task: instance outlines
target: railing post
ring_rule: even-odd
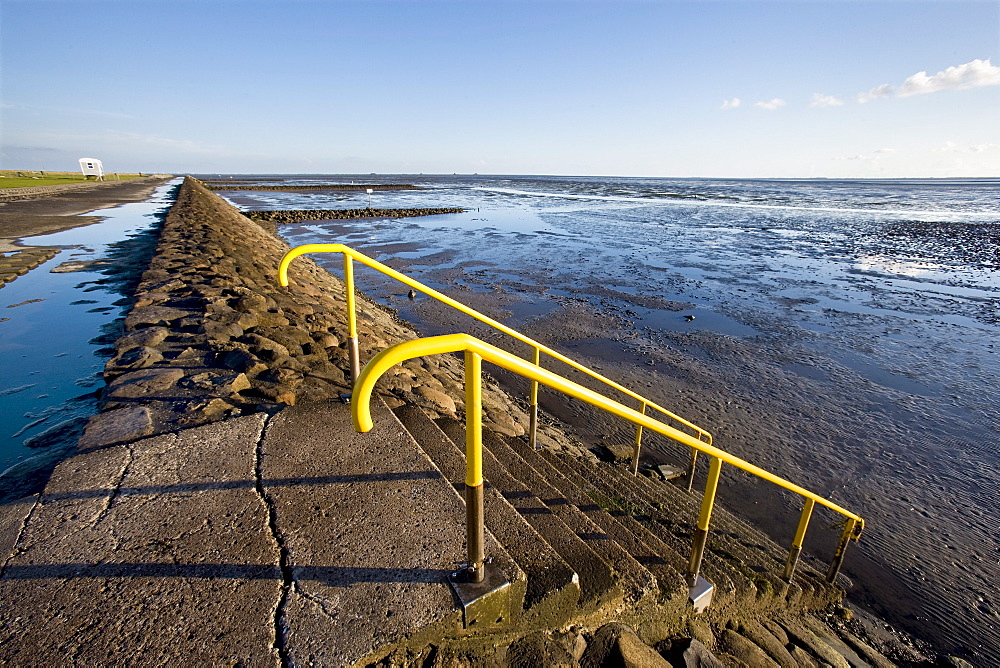
[[[484,563],[484,483],[482,473],[482,437],[481,356],[468,350],[464,352],[465,364],[466,453],[466,480],[467,540],[468,580],[475,583],[482,582],[485,576]]]
[[[690,559],[687,580],[689,587],[694,587],[697,583],[708,535],[709,528],[722,462],[718,457],[712,457],[702,502],[700,514],[693,539],[692,551]]]
[[[353,270],[353,260],[349,254],[343,253],[346,296],[346,305],[348,320],[348,349],[351,372],[352,387],[360,375],[360,362],[355,304],[355,288]]]
[[[529,447],[535,450],[540,450],[537,441],[538,407],[538,394],[539,384],[537,380],[532,380],[530,385],[529,398],[529,404],[530,408],[529,413],[529,433],[528,437],[529,443]],[[533,350],[533,364],[540,367],[540,350],[536,346]]]
[[[687,475],[687,480],[686,491],[691,492],[693,488],[696,467],[699,451],[693,447]]]
[[[835,582],[842,566],[844,559],[847,546],[850,540],[855,537],[855,531],[857,523],[853,518],[846,521],[845,527],[826,578],[829,583]]]
[[[637,425],[631,465],[632,472],[634,476],[638,475],[639,458],[640,454],[643,431],[642,425]],[[647,406],[646,402],[641,402],[639,413],[645,416],[645,413]]]
[[[804,503],[798,526],[792,542],[792,546],[789,553],[784,574],[784,580],[790,583],[794,574],[799,558],[807,529],[815,503],[812,499],[807,498]]]

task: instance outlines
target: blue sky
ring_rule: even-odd
[[[150,0],[0,0],[0,166],[6,169],[75,170],[77,157],[100,157],[109,171],[183,172],[584,174],[638,176],[803,177],[1000,176],[1000,2],[871,2],[475,1],[458,2]]]

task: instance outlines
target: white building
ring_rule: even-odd
[[[98,180],[103,180],[104,175],[102,162],[100,160],[91,158],[80,158],[79,162],[81,170],[84,176],[94,176]]]

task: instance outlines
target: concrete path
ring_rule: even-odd
[[[374,411],[376,430],[363,436],[351,431],[348,407],[333,401],[289,408],[273,417],[258,414],[79,454],[59,465],[41,497],[0,506],[0,664],[37,665],[163,663],[265,665],[312,663],[343,665],[379,655],[380,650],[420,628],[456,628],[462,619],[444,579],[464,558],[464,509],[459,497],[387,408],[379,404]],[[489,536],[488,551],[502,552]],[[523,578],[508,561],[511,577]]]

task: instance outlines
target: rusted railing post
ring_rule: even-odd
[[[358,379],[361,367],[360,362],[355,303],[355,289],[353,269],[353,261],[350,255],[343,253],[346,297],[346,307],[348,319],[348,349],[351,372],[352,386]]]
[[[464,352],[465,364],[466,451],[466,480],[467,539],[468,579],[475,583],[482,582],[485,575],[484,566],[484,482],[482,474],[482,441],[481,356],[468,350]]]
[[[857,539],[856,532],[859,528],[857,522],[853,519],[847,518],[846,524],[826,578],[829,583],[835,582],[842,566],[844,559],[847,546],[851,539]]]
[[[800,556],[806,532],[815,503],[812,499],[807,498],[804,503],[798,526],[792,542],[792,546],[789,553],[784,574],[784,581],[791,582],[793,576]]]
[[[690,587],[694,587],[698,579],[708,536],[709,528],[722,462],[718,457],[712,457],[708,476],[703,497],[700,514],[694,534],[693,539],[692,551],[690,559],[687,580]]]

